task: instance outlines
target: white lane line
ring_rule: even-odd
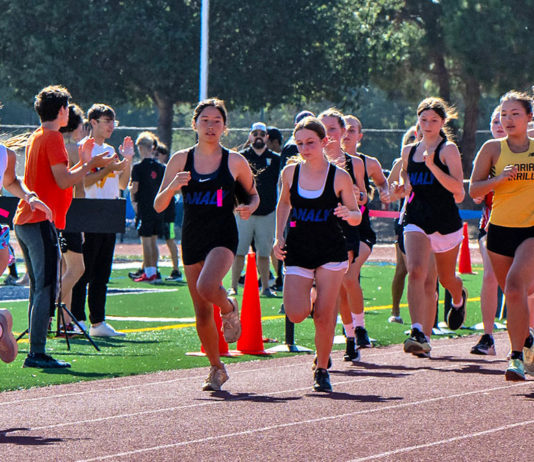
[[[398,454],[445,444],[466,439],[469,439],[494,433],[528,425],[534,424],[534,420],[519,422],[498,427],[465,435],[462,435],[442,440],[424,444],[402,448],[373,455],[352,460],[348,462],[360,462],[382,458]]]
[[[243,396],[228,400],[220,400],[201,403],[190,404],[167,408],[154,409],[132,413],[109,416],[84,420],[79,420],[70,422],[66,422],[38,427],[32,427],[29,429],[19,430],[15,430],[11,433],[30,431],[38,431],[63,427],[71,427],[75,425],[81,425],[118,419],[142,416],[142,415],[159,414],[166,412],[172,412],[187,409],[218,405],[230,402],[234,402],[246,400],[250,396]],[[264,393],[258,396],[272,396],[307,391],[311,391],[311,386],[297,388],[278,391],[276,392]],[[336,385],[364,382],[374,380],[374,376],[360,379],[343,381],[335,384]]]
[[[329,416],[325,416],[318,418],[273,425],[264,427],[208,437],[156,446],[102,456],[89,459],[78,460],[77,462],[90,462],[129,456],[136,454],[151,452],[171,448],[175,448],[195,444],[201,444],[217,440],[254,434],[279,429],[329,421],[389,410],[421,405],[453,398],[459,398],[475,394],[485,393],[523,386],[528,384],[528,382],[522,382],[511,385],[491,388],[431,398],[423,400],[376,408]]]
[[[0,402],[0,406],[17,405],[43,400],[60,399],[93,394],[102,392],[101,388],[87,390],[76,392],[46,395],[37,397],[27,398],[4,402]],[[167,380],[143,383],[113,388],[106,388],[107,393],[151,386],[163,385],[178,382],[193,380],[201,380],[205,378],[205,374],[198,375]],[[244,370],[232,371],[232,375],[237,375],[261,372],[267,370],[271,370],[300,367],[304,364],[300,362],[293,362],[295,363],[275,366],[271,366]],[[401,347],[403,346],[399,346],[399,350],[387,351],[378,351],[374,354],[364,355],[364,360],[380,357],[384,357],[398,355]],[[434,351],[439,349],[450,348],[450,344],[444,345],[433,346]],[[469,342],[455,343],[454,346],[464,346],[472,344],[472,340]],[[93,381],[87,381],[84,385],[90,386]],[[488,360],[489,364],[500,360]],[[107,380],[118,380],[116,378]],[[99,380],[94,383],[100,383]],[[455,369],[458,365],[454,365]]]

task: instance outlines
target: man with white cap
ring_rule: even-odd
[[[243,220],[236,216],[239,235],[239,243],[232,270],[232,287],[228,290],[236,295],[239,278],[244,265],[244,257],[247,253],[253,240],[255,245],[257,264],[262,286],[262,295],[271,297],[276,295],[269,289],[270,256],[274,238],[275,226],[275,212],[277,201],[277,185],[280,169],[280,155],[268,149],[266,143],[268,139],[267,126],[262,122],[257,122],[252,125],[249,137],[250,147],[240,152],[248,161],[255,178],[257,188],[260,199],[260,205],[248,220]]]

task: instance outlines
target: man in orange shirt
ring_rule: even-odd
[[[70,94],[63,86],[50,86],[45,88],[36,96],[34,107],[40,118],[42,124],[30,137],[26,146],[24,181],[29,190],[34,191],[52,212],[52,221],[48,220],[46,214],[37,208],[33,210],[27,202],[20,200],[14,219],[15,231],[22,250],[30,278],[29,321],[30,351],[24,362],[24,367],[48,368],[61,368],[70,367],[69,363],[55,359],[45,353],[45,347],[50,315],[53,311],[56,299],[56,291],[59,257],[57,234],[56,229],[65,229],[67,212],[72,200],[72,186],[80,182],[91,169],[106,165],[113,160],[113,156],[105,155],[91,157],[94,140],[88,139],[80,149],[80,162],[68,169],[68,155],[59,128],[67,125],[69,113],[68,106]]]

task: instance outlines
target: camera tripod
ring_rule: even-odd
[[[60,261],[58,296],[58,302],[54,305],[57,310],[57,323],[56,336],[60,336],[62,330],[65,337],[67,348],[70,352],[70,343],[69,336],[73,336],[73,332],[67,330],[67,325],[65,321],[65,313],[69,316],[74,324],[76,325],[83,335],[97,351],[101,351],[98,345],[94,341],[85,328],[83,327],[72,313],[62,301],[61,291],[62,293],[62,266]],[[16,338],[17,343],[24,336],[29,333],[29,329],[27,329]],[[53,309],[49,316],[53,317],[55,310]]]

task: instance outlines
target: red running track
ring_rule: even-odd
[[[475,337],[433,341],[433,359],[421,359],[403,353],[400,346],[363,350],[361,363],[356,366],[342,361],[342,352],[334,352],[331,374],[334,392],[327,394],[312,392],[311,355],[235,364],[228,367],[231,378],[222,392],[201,392],[200,387],[208,368],[187,370],[2,393],[0,397],[1,428],[0,433],[0,460],[67,461],[73,460],[96,461],[106,460],[135,461],[266,460],[301,461],[428,460],[451,461],[518,461],[531,459],[534,424],[534,381],[511,383],[504,380],[508,342],[505,333],[496,334],[497,357],[481,357],[468,354]]]

